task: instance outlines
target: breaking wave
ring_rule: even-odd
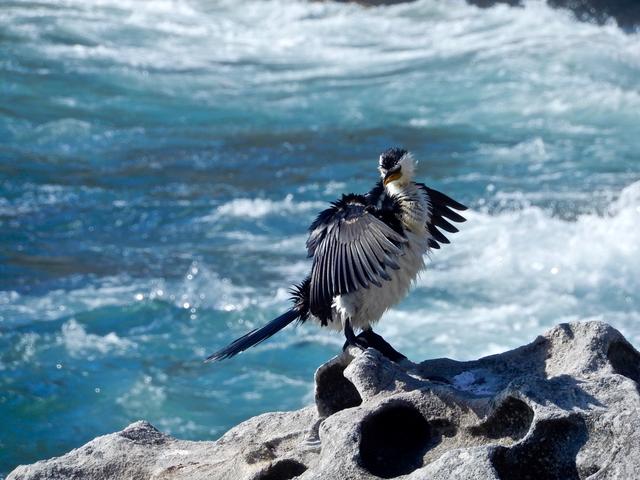
[[[493,215],[476,211],[469,213],[467,222],[456,236],[455,243],[434,253],[430,267],[418,281],[416,290],[398,312],[391,311],[380,326],[419,357],[434,350],[443,355],[467,359],[512,348],[558,322],[591,319],[599,319],[614,324],[635,341],[640,339],[637,327],[640,317],[640,301],[636,293],[640,288],[640,181],[625,188],[617,199],[611,203],[604,214],[582,214],[574,220],[562,220],[535,206]]]
[[[202,218],[202,221],[217,221],[221,216],[225,216],[247,218],[259,218],[271,215],[287,215],[297,213],[303,213],[312,212],[326,207],[326,204],[322,202],[304,201],[295,202],[293,194],[287,194],[284,199],[280,201],[276,201],[268,199],[235,199],[220,206],[216,209],[215,213]]]

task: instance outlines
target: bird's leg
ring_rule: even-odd
[[[391,361],[398,362],[407,358],[405,356],[396,350],[381,336],[376,333],[370,328],[365,328],[357,337],[358,346],[367,346],[377,350]]]
[[[346,339],[346,341],[343,347],[343,352],[350,346],[354,346],[358,347],[362,349],[366,349],[368,347],[362,345],[358,338],[355,334],[351,325],[349,318],[347,318],[344,323],[344,332]]]

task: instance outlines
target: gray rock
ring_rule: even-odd
[[[182,441],[165,435],[146,422],[136,422],[120,432],[100,437],[64,456],[16,468],[6,480],[47,479],[187,479],[280,480],[401,478],[406,480],[493,479],[640,479],[640,355],[614,327],[598,322],[560,324],[532,343],[508,352],[468,362],[438,359],[416,364],[407,361],[400,365],[387,360],[374,350],[352,350],[323,364],[316,373],[316,405],[293,412],[268,413],[243,422],[215,442]]]
[[[636,0],[546,0],[550,7],[570,10],[579,21],[592,22],[602,25],[613,19],[621,29],[630,32],[637,31],[640,26],[640,2]],[[489,8],[499,4],[504,4],[514,7],[523,7],[528,0],[465,0],[470,4],[483,8]],[[367,6],[395,5],[401,3],[408,3],[416,0],[334,0],[343,3],[356,3]]]
[[[640,3],[636,0],[547,0],[548,5],[554,8],[558,8],[570,10],[578,20],[583,21],[596,23],[602,25],[608,22],[613,18],[620,28],[629,31],[637,30],[640,25]],[[507,4],[511,6],[522,6],[529,0],[467,0],[468,3],[476,5],[482,8],[487,8],[499,4]]]

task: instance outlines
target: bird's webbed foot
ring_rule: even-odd
[[[377,350],[391,361],[396,362],[406,359],[406,356],[396,350],[381,336],[376,333],[371,329],[365,329],[356,337],[360,345],[366,344],[368,346]]]
[[[405,356],[393,348],[384,338],[377,334],[371,329],[366,329],[356,336],[348,319],[345,323],[345,327],[344,331],[346,340],[342,350],[346,350],[349,346],[354,346],[364,350],[368,348],[373,348],[377,350],[391,361],[396,362],[406,359],[406,356]]]

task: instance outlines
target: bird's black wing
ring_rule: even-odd
[[[457,233],[459,229],[449,222],[461,223],[467,220],[454,210],[461,211],[467,210],[466,206],[454,200],[448,196],[423,184],[417,184],[427,193],[431,209],[429,219],[427,222],[427,229],[431,237],[429,240],[429,246],[434,249],[439,249],[441,243],[448,244],[450,243],[449,239],[444,235],[440,229],[450,233]]]
[[[330,308],[333,297],[355,291],[361,288],[368,288],[372,285],[381,286],[383,281],[391,279],[386,268],[399,269],[398,260],[407,239],[376,216],[376,207],[372,205],[367,197],[360,195],[346,195],[320,214],[311,227],[307,245],[309,256],[313,257],[313,262],[310,282],[310,311],[325,321],[330,317]]]

